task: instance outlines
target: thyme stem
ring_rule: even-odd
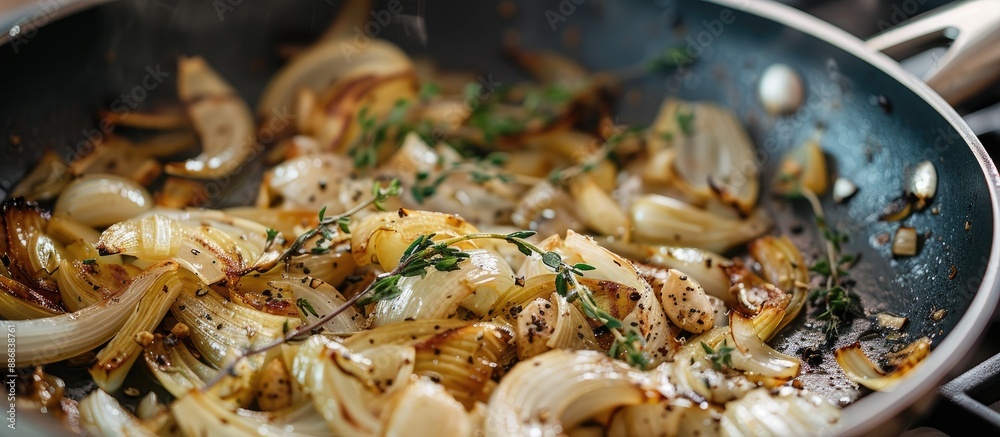
[[[793,190],[794,194],[806,199],[812,209],[817,227],[824,239],[826,261],[817,263],[809,269],[825,276],[825,288],[813,290],[810,294],[809,300],[814,302],[819,301],[826,309],[816,317],[821,320],[826,320],[826,329],[828,340],[837,333],[840,324],[852,316],[863,315],[858,296],[840,284],[840,278],[847,272],[841,273],[841,266],[853,260],[854,256],[840,256],[840,244],[845,241],[843,236],[829,227],[820,200],[814,192],[798,182]]]
[[[332,232],[334,227],[340,227],[341,221],[348,218],[372,205],[381,209],[381,205],[388,197],[397,196],[400,192],[400,181],[393,179],[387,187],[382,187],[376,183],[372,196],[344,212],[330,217],[321,217],[319,224],[314,228],[306,231],[299,235],[278,257],[263,265],[257,266],[256,270],[261,271],[269,270],[279,263],[299,254],[304,246],[309,240],[317,235]],[[270,249],[274,241],[273,234],[269,233],[269,237],[264,249],[265,252]]]
[[[798,192],[808,201],[812,208],[816,219],[817,225],[820,229],[821,233],[825,235],[829,232],[829,228],[826,223],[824,211],[820,201],[816,195],[808,188],[804,186],[800,186]],[[826,288],[831,289],[838,279],[839,273],[838,262],[835,244],[828,238],[824,238],[826,253],[830,269],[830,275],[827,275]]]
[[[641,130],[633,128],[617,132],[609,136],[599,148],[593,153],[585,157],[577,164],[561,169],[553,171],[549,176],[549,181],[558,186],[568,186],[572,179],[580,175],[591,171],[602,162],[608,160],[622,142],[629,137],[637,134]]]

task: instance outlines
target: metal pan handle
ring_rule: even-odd
[[[0,45],[11,43],[16,49],[18,42],[26,42],[41,27],[52,21],[96,5],[108,2],[113,0],[5,0],[0,3]]]
[[[954,39],[943,57],[936,60],[935,65],[922,79],[950,104],[954,106],[977,94],[1000,77],[1000,2],[993,0],[967,0],[939,8],[916,17],[908,22],[877,35],[866,41],[868,46],[898,60],[915,54],[949,38]]]

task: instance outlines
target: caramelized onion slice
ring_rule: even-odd
[[[489,307],[514,284],[514,276],[508,264],[498,255],[491,251],[480,249],[466,251],[471,256],[459,264],[458,269],[451,271],[439,271],[431,268],[424,276],[407,277],[400,280],[398,286],[402,293],[395,297],[378,302],[373,313],[373,325],[378,326],[410,319],[441,319],[453,316],[461,304],[471,297],[475,297],[473,311],[480,315],[485,314]]]
[[[387,398],[404,386],[406,378],[412,373],[414,362],[413,357],[400,353],[379,355],[377,367],[375,356],[369,357],[362,353],[354,353],[338,343],[328,341],[319,336],[313,336],[301,346],[292,363],[292,374],[310,396],[316,409],[326,422],[330,430],[339,435],[380,435],[385,423],[379,418],[387,407]],[[376,382],[375,371],[392,373],[394,383],[388,386]]]
[[[199,155],[184,162],[173,162],[166,165],[165,170],[168,174],[204,179],[216,179],[238,172],[256,153],[255,126],[250,108],[228,83],[200,57],[184,57],[178,61],[178,87],[179,97],[187,106],[188,115],[200,137],[202,150]]]
[[[837,362],[850,380],[873,390],[880,391],[891,391],[893,386],[898,383],[918,365],[930,353],[931,341],[928,337],[923,337],[912,343],[902,350],[890,355],[890,363],[894,368],[891,372],[886,372],[878,365],[870,360],[861,348],[860,342],[837,349],[835,355]]]
[[[495,379],[500,377],[517,355],[511,342],[512,334],[495,324],[482,322],[471,325],[457,328],[414,343],[415,357],[413,372],[417,375],[428,377],[438,382],[453,396],[467,408],[472,408],[476,402],[484,402],[488,401],[496,385]]]
[[[51,363],[75,356],[98,347],[116,335],[131,315],[141,298],[152,288],[159,292],[158,284],[167,276],[173,274],[179,267],[176,263],[168,261],[151,267],[135,278],[128,286],[121,289],[112,296],[96,304],[75,312],[47,318],[23,321],[0,321],[0,327],[6,331],[16,333],[16,364],[19,366]]]
[[[737,436],[832,435],[841,415],[840,408],[820,395],[787,387],[783,387],[774,392],[761,388],[752,391],[742,398],[727,403],[721,419],[721,430],[723,435]]]
[[[751,140],[734,113],[729,110],[714,104],[705,102],[684,102],[669,98],[662,105],[653,126],[657,131],[671,134],[671,145],[676,151],[672,171],[676,174],[675,185],[687,194],[695,204],[700,204],[714,197],[724,204],[732,206],[744,215],[749,215],[755,207],[759,193],[759,167]]]
[[[8,196],[12,198],[21,197],[33,201],[42,201],[55,198],[72,179],[73,175],[69,172],[69,168],[59,155],[48,148],[31,171],[21,179]]]
[[[824,195],[830,183],[825,155],[817,139],[810,139],[801,145],[789,151],[782,160],[781,166],[774,182],[774,191],[779,194],[790,194],[801,188],[807,189],[817,196]]]
[[[366,217],[358,224],[352,227],[351,248],[359,266],[377,263],[385,270],[389,271],[397,266],[402,255],[412,242],[424,235],[435,234],[434,241],[478,232],[477,228],[459,216],[437,212],[402,209],[397,211],[374,214]],[[467,241],[452,246],[464,250],[479,248],[477,242]]]
[[[767,387],[776,387],[798,376],[801,365],[800,359],[776,351],[767,344],[758,336],[752,319],[734,311],[730,316],[730,325],[732,344],[736,348],[731,354],[733,367],[746,372],[747,377],[762,384]]]
[[[306,51],[299,54],[270,80],[264,90],[257,106],[257,114],[261,119],[289,113],[292,108],[292,101],[297,91],[303,88],[319,91],[328,86],[352,68],[364,64],[379,64],[386,73],[406,71],[413,68],[411,62],[404,52],[389,42],[379,39],[373,39],[363,48],[357,47],[353,40],[338,34],[338,36],[311,47]],[[346,55],[343,50],[345,46],[351,49]]]
[[[36,319],[59,315],[65,313],[60,307],[54,304],[42,294],[21,283],[4,276],[0,276],[0,317],[9,320],[27,320]]]
[[[153,437],[157,435],[154,431],[145,427],[143,423],[129,411],[119,404],[117,400],[99,387],[79,402],[80,419],[82,427],[91,435],[125,435],[141,437]]]
[[[795,318],[804,306],[808,293],[810,279],[805,261],[800,251],[786,236],[778,237],[766,236],[750,242],[749,248],[751,255],[760,263],[763,275],[766,280],[792,297],[784,309],[781,321],[771,330],[759,333],[765,341],[769,339]]]
[[[444,435],[463,436],[472,435],[473,424],[470,417],[463,406],[444,390],[441,385],[424,378],[420,378],[409,382],[405,388],[389,399],[385,431],[385,436],[409,436],[420,435],[429,436]]]
[[[142,260],[157,260],[172,259],[194,273],[206,284],[214,284],[226,279],[235,279],[253,269],[273,263],[278,256],[277,245],[265,251],[267,228],[255,222],[226,215],[218,211],[200,211],[156,209],[144,215],[112,225],[102,233],[97,248],[101,255],[122,254],[134,256]]]
[[[94,228],[102,228],[139,215],[150,210],[154,206],[152,197],[145,188],[133,180],[110,174],[92,174],[77,179],[68,185],[63,191],[55,205],[53,215],[66,218]]]
[[[147,290],[126,322],[114,337],[97,355],[95,363],[90,366],[89,373],[97,385],[104,390],[115,391],[121,386],[130,369],[141,353],[143,346],[140,342],[151,341],[152,333],[169,310],[171,305],[183,288],[197,288],[199,284],[193,276],[185,275],[183,271],[174,271],[164,275]]]
[[[746,219],[733,219],[700,209],[673,198],[654,194],[640,197],[633,202],[630,210],[631,218],[634,228],[633,236],[636,242],[648,244],[659,244],[689,246],[718,252],[722,252],[751,240],[767,231],[773,225],[770,217],[760,208],[754,210]]]
[[[501,380],[488,404],[486,427],[487,436],[503,436],[522,435],[555,436],[578,425],[597,413],[623,406],[640,404],[661,395],[656,389],[649,386],[647,377],[621,361],[611,359],[602,353],[594,351],[577,351],[553,350],[519,363]]]
[[[362,331],[346,339],[343,344],[351,350],[357,352],[384,345],[404,344],[423,339],[460,327],[471,324],[469,322],[453,319],[444,319],[434,320],[428,319],[426,320],[410,320],[382,326]]]
[[[310,436],[321,435],[316,433],[316,426],[308,423],[299,424],[294,421],[290,421],[278,414],[271,414],[241,410],[234,411],[231,407],[211,394],[196,390],[192,390],[171,404],[170,408],[174,415],[179,418],[178,424],[182,432],[186,435],[253,436],[259,435]]]
[[[69,164],[70,169],[76,176],[102,174],[119,176],[145,186],[149,185],[162,173],[162,164],[142,150],[137,148],[132,142],[120,137],[108,136],[104,141],[97,144],[89,154],[79,156]]]
[[[8,258],[10,263],[6,265],[11,278],[33,290],[42,298],[46,300],[45,306],[55,309],[60,307],[57,285],[46,268],[58,266],[59,248],[53,246],[51,239],[45,234],[46,224],[51,215],[34,202],[27,201],[23,198],[12,198],[4,201],[2,208],[2,235],[0,235],[0,252]]]
[[[174,302],[171,311],[175,318],[189,327],[191,341],[208,363],[221,368],[232,351],[247,351],[262,345],[268,344],[281,337],[289,330],[296,328],[302,322],[299,318],[273,315],[237,304],[224,298],[215,292],[203,289],[192,290],[185,287]],[[260,355],[253,357],[253,368],[263,363]]]

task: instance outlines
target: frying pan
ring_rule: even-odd
[[[672,73],[634,77],[622,84],[629,98],[619,106],[619,123],[647,125],[663,97],[717,101],[737,112],[757,145],[764,174],[773,174],[782,153],[823,129],[821,143],[835,165],[834,173],[852,179],[861,190],[845,204],[825,203],[830,222],[850,235],[845,251],[860,253],[862,261],[851,271],[868,316],[886,310],[909,318],[905,338],[932,337],[934,350],[921,366],[891,392],[866,394],[844,380],[829,352],[821,364],[805,364],[805,386],[847,405],[839,431],[845,435],[896,433],[915,421],[934,401],[934,388],[959,367],[989,322],[999,295],[997,263],[1000,241],[996,168],[970,129],[949,103],[896,62],[838,28],[779,3],[737,0],[660,2],[577,0],[508,3],[401,0],[403,11],[386,24],[369,26],[372,33],[395,42],[414,56],[427,56],[443,67],[476,71],[492,83],[511,83],[527,77],[502,56],[504,44],[563,52],[593,71],[619,71],[673,46],[683,47],[695,62]],[[277,54],[279,46],[312,41],[336,13],[341,2],[217,0],[213,2],[137,0],[115,2],[58,0],[0,7],[0,23],[11,29],[0,51],[1,192],[5,195],[48,146],[71,158],[105,134],[94,114],[118,100],[129,97],[142,109],[175,99],[175,63],[178,55],[202,55],[254,105],[268,78],[284,63]],[[926,210],[903,221],[923,235],[918,256],[895,259],[879,236],[892,235],[900,224],[878,221],[878,213],[902,191],[907,172],[923,159],[934,163],[940,179],[933,214]],[[807,102],[794,114],[775,118],[764,112],[753,91],[762,71],[775,62],[787,64],[803,75]],[[218,183],[209,207],[250,203],[262,168],[255,163]],[[899,344],[871,338],[872,322],[861,318],[844,329],[828,350],[863,338],[862,346],[874,357]],[[822,344],[822,334],[805,316],[774,342],[776,349],[795,355],[803,345]],[[764,194],[762,201],[778,218],[780,232],[788,233],[810,217],[805,207]],[[819,247],[807,225],[796,237],[802,248]],[[81,396],[89,389],[69,376],[71,395]],[[897,48],[904,39],[897,34],[874,43]],[[966,91],[948,94],[956,102]],[[386,9],[384,2],[377,3],[375,13]],[[19,420],[33,419],[26,411]]]

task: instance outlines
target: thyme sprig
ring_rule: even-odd
[[[586,87],[586,83],[567,84],[563,83],[549,84],[540,88],[530,87],[525,90],[522,99],[517,103],[512,103],[508,98],[521,94],[515,92],[518,86],[501,86],[484,94],[484,87],[478,81],[466,85],[463,94],[467,102],[479,102],[472,109],[467,122],[468,126],[478,129],[482,135],[482,140],[490,144],[505,136],[517,134],[536,127],[540,124],[549,124],[561,113],[564,106],[573,102],[580,90]]]
[[[371,196],[343,213],[329,217],[325,216],[326,208],[321,209],[319,213],[319,222],[317,226],[300,234],[278,257],[265,265],[258,266],[256,270],[263,271],[269,270],[279,263],[302,253],[303,248],[308,241],[317,235],[321,237],[316,246],[310,251],[314,254],[321,254],[330,250],[321,244],[335,238],[334,227],[345,233],[350,233],[349,225],[351,216],[371,206],[375,206],[380,211],[384,210],[384,203],[391,197],[398,196],[401,191],[401,185],[399,180],[393,179],[384,187],[378,182],[374,182]],[[279,233],[273,229],[268,229],[264,252],[268,251],[277,240]]]
[[[723,342],[715,349],[704,342],[700,343],[707,356],[711,361],[715,370],[721,370],[724,368],[732,368],[732,359],[731,354],[736,348],[727,345],[727,341],[723,339]]]
[[[671,46],[663,50],[659,55],[652,58],[645,62],[645,66],[648,71],[654,73],[664,73],[671,72],[679,68],[691,64],[694,60],[687,52],[687,48],[682,46]]]
[[[365,106],[359,110],[357,117],[361,128],[361,132],[348,148],[348,154],[353,160],[355,168],[361,169],[377,167],[378,163],[379,148],[394,134],[394,138],[400,138],[403,131],[411,130],[404,123],[409,113],[411,106],[411,101],[401,99],[396,101],[382,120],[369,113],[369,107]]]
[[[318,314],[309,301],[305,298],[298,298],[296,301],[296,305],[300,311],[303,315],[310,314],[314,317],[318,317]]]
[[[423,85],[418,92],[418,99],[422,102],[426,102],[440,95],[441,93],[441,87],[437,83],[429,82]]]
[[[694,124],[695,114],[693,109],[686,112],[678,110],[675,117],[679,127],[682,133],[686,136],[690,136],[694,134]]]
[[[283,336],[262,347],[244,352],[218,373],[215,378],[201,389],[208,390],[226,375],[230,375],[242,359],[265,352],[290,340],[308,333],[325,324],[354,305],[362,306],[398,296],[402,291],[399,287],[399,281],[405,277],[424,276],[430,267],[440,271],[458,270],[462,261],[469,258],[469,254],[453,246],[462,242],[486,239],[501,240],[516,246],[521,253],[527,256],[539,254],[543,263],[557,275],[555,281],[557,292],[571,302],[578,300],[584,314],[596,320],[606,327],[615,337],[608,354],[615,358],[619,358],[636,367],[645,368],[649,362],[642,350],[644,339],[635,329],[628,327],[597,304],[591,290],[577,280],[585,271],[594,270],[593,266],[583,263],[567,264],[558,253],[543,250],[526,239],[534,235],[535,231],[516,231],[508,234],[496,233],[473,233],[435,241],[435,234],[423,235],[414,240],[402,254],[399,264],[390,271],[381,274],[363,290],[350,298],[340,306],[312,323],[301,325],[294,329],[286,329]]]
[[[818,196],[806,187],[796,184],[790,195],[805,198],[812,208],[816,225],[824,239],[825,259],[818,260],[809,269],[825,278],[824,286],[810,292],[809,300],[823,310],[816,318],[825,322],[824,329],[829,340],[837,335],[842,324],[852,318],[865,315],[859,297],[841,284],[841,278],[849,274],[849,268],[858,258],[854,255],[841,253],[842,245],[847,242],[847,236],[828,226],[822,206]]]
[[[810,300],[819,303],[825,310],[817,316],[817,319],[826,321],[825,330],[829,338],[837,333],[841,323],[851,317],[857,317],[865,315],[860,304],[860,300],[855,294],[851,293],[844,287],[838,285],[828,289],[819,289],[813,290],[810,294]]]
[[[624,82],[648,78],[651,74],[676,74],[684,71],[697,60],[687,53],[687,47],[680,45],[673,45],[667,47],[642,61],[607,72],[619,82]]]
[[[551,183],[557,186],[568,186],[572,179],[582,174],[588,173],[594,170],[600,163],[610,159],[617,149],[619,145],[627,139],[639,135],[644,129],[632,127],[632,128],[624,129],[609,136],[601,146],[593,153],[585,157],[579,163],[561,169],[557,169],[550,173],[548,178]]]
[[[410,187],[411,194],[418,203],[423,203],[426,199],[435,195],[442,184],[452,175],[465,173],[469,175],[473,183],[481,185],[493,180],[504,182],[510,182],[516,179],[514,175],[502,172],[500,168],[508,158],[507,154],[499,152],[493,152],[479,160],[457,161],[444,168],[436,171],[421,171],[416,173],[415,183]]]

